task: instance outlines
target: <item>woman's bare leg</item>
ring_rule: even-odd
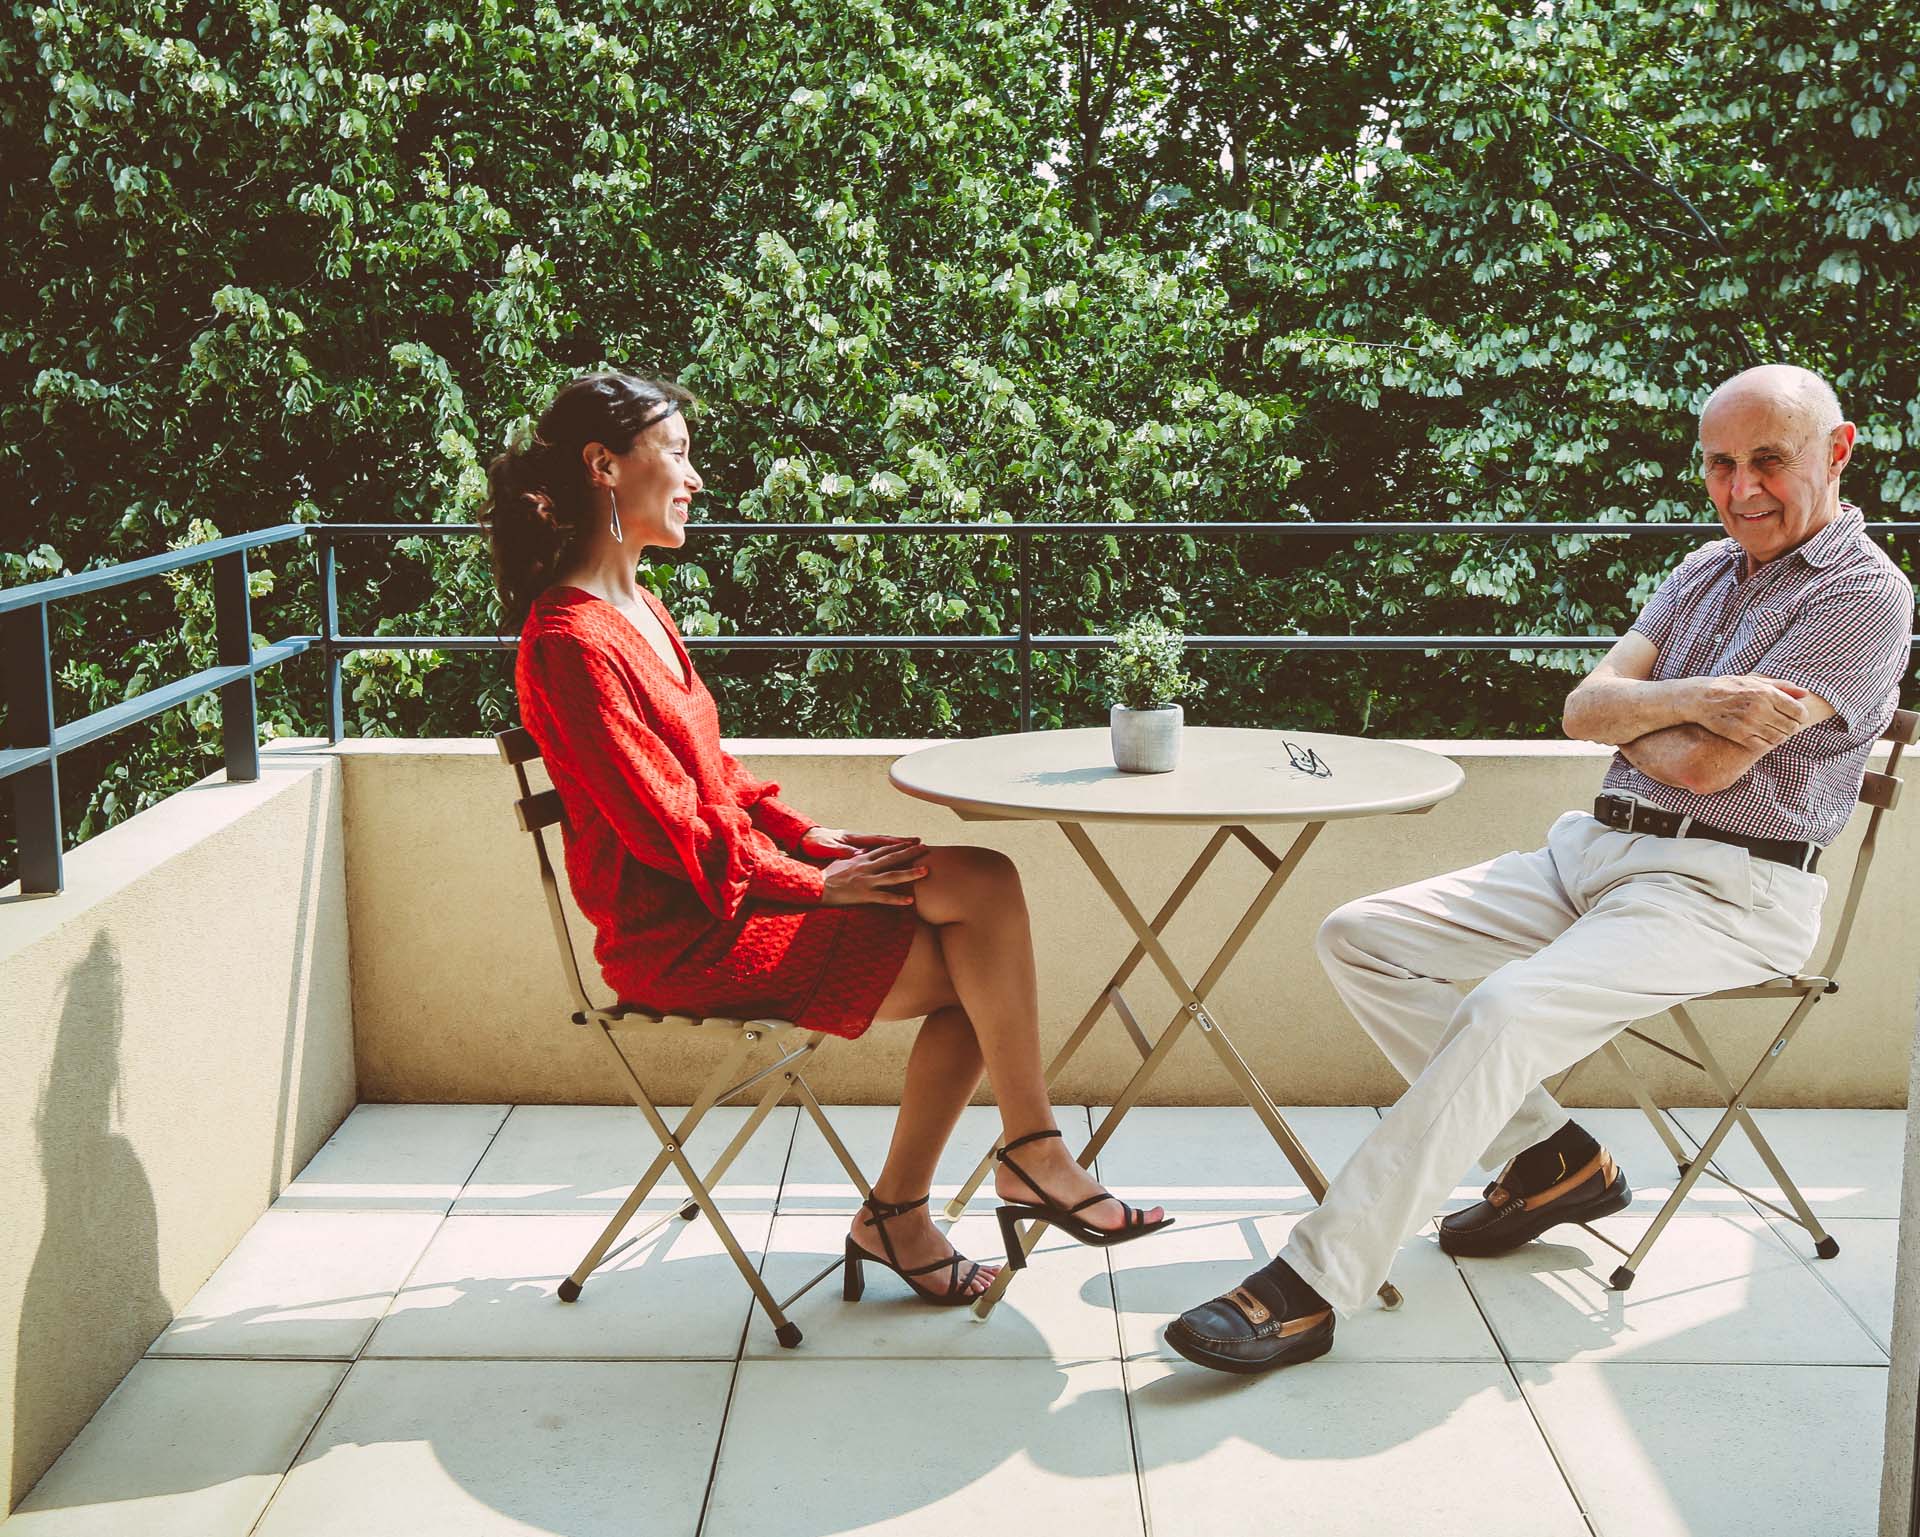
[[[880,1012],[881,1019],[914,1010],[925,1014],[907,1065],[897,1121],[886,1161],[873,1186],[876,1198],[889,1203],[913,1199],[930,1190],[938,1159],[982,1076],[983,1060],[974,1030],[965,1013],[952,999],[935,929],[923,924],[917,932],[902,977]],[[930,1209],[923,1207],[886,1221],[885,1234],[905,1269],[945,1258],[953,1250],[932,1220]],[[885,1255],[886,1247],[865,1209],[852,1226],[856,1242],[872,1254]],[[977,1295],[991,1284],[998,1267],[984,1267],[967,1288],[967,1295]],[[937,1271],[918,1279],[933,1290],[944,1290],[954,1273]]]
[[[933,954],[918,943],[879,1012],[880,1019],[912,1013],[915,1002],[955,996],[972,1028],[1000,1109],[1006,1140],[1057,1127],[1046,1088],[1038,1035],[1037,980],[1027,908],[1016,869],[1004,855],[978,848],[929,848],[923,861],[930,873],[914,886],[917,913],[938,932]],[[1064,1139],[1053,1138],[1022,1147],[1017,1159],[1053,1199],[1069,1207],[1103,1189],[1076,1161]],[[996,1190],[1005,1200],[1030,1200],[1042,1193],[1002,1164],[996,1175]],[[1093,1226],[1117,1230],[1125,1220],[1119,1201],[1108,1200],[1079,1214]],[[1157,1207],[1145,1214],[1150,1222],[1161,1215]]]
[[[886,1161],[873,1193],[884,1201],[897,1202],[929,1191],[939,1158],[985,1069],[975,1033],[965,1011],[956,1004],[932,1011],[921,1026],[909,1058],[901,1094],[900,1111]]]

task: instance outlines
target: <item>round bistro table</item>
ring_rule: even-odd
[[[1078,1157],[1088,1167],[1141,1097],[1188,1026],[1195,1024],[1317,1202],[1328,1182],[1230,1039],[1207,1000],[1326,822],[1370,816],[1423,813],[1458,790],[1465,776],[1457,763],[1431,751],[1357,737],[1263,729],[1187,727],[1179,769],[1163,774],[1125,774],[1114,767],[1105,727],[1022,733],[940,744],[905,755],[890,771],[892,785],[907,795],[948,807],[963,819],[1056,822],[1137,940],[1047,1069],[1050,1087],[1107,1011],[1114,1013],[1142,1056],[1140,1066]],[[1228,843],[1238,843],[1266,868],[1269,876],[1202,974],[1190,982],[1161,943],[1162,933]],[[1151,921],[1140,911],[1087,830],[1093,824],[1212,827],[1213,834]],[[1143,959],[1150,958],[1173,990],[1180,1006],[1158,1037],[1148,1037],[1122,990]],[[991,1148],[946,1210],[959,1216],[992,1167]],[[974,1306],[979,1318],[989,1315],[1016,1273],[1009,1265]],[[1288,823],[1298,828],[1283,854],[1274,852],[1253,829]],[[1388,1282],[1379,1292],[1388,1307],[1399,1305],[1399,1292]],[[1042,1225],[1035,1223],[1022,1236],[1030,1252]]]

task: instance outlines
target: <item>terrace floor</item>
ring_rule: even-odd
[[[990,1322],[913,1304],[893,1278],[869,1269],[866,1300],[843,1304],[835,1275],[794,1307],[805,1344],[782,1351],[704,1222],[674,1223],[595,1277],[572,1307],[553,1293],[653,1149],[636,1111],[608,1107],[361,1106],[195,1297],[5,1527],[6,1537],[315,1537],[494,1537],[498,1534],[744,1537],[855,1532],[1312,1533],[1633,1537],[1872,1532],[1879,1484],[1904,1116],[1897,1112],[1763,1111],[1760,1118],[1841,1244],[1837,1259],[1814,1261],[1806,1236],[1717,1185],[1697,1192],[1624,1295],[1605,1287],[1617,1258],[1577,1228],[1502,1260],[1453,1264],[1425,1236],[1408,1245],[1394,1274],[1407,1304],[1342,1323],[1333,1355],[1263,1379],[1220,1378],[1170,1356],[1157,1337],[1169,1315],[1230,1286],[1278,1248],[1306,1197],[1247,1110],[1140,1109],[1102,1159],[1101,1173],[1120,1193],[1165,1202],[1179,1217],[1173,1231],[1105,1253],[1051,1237]],[[719,1193],[778,1292],[834,1257],[856,1199],[813,1127],[782,1109],[760,1132]],[[1628,1242],[1671,1186],[1672,1165],[1637,1111],[1580,1114],[1619,1156],[1641,1198],[1604,1227]],[[1377,1114],[1358,1107],[1288,1112],[1323,1167],[1340,1164]],[[893,1111],[831,1110],[864,1169],[878,1169]],[[993,1134],[992,1111],[969,1110],[935,1195],[951,1190]],[[957,1225],[956,1241],[982,1258],[998,1248],[988,1197]],[[1737,1134],[1724,1170],[1765,1194],[1769,1181]],[[693,1149],[711,1155],[744,1112],[715,1112]],[[1681,1110],[1680,1129],[1703,1136],[1709,1114]]]

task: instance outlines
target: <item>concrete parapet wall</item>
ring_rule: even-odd
[[[619,1101],[621,1090],[585,1032],[573,1027],[527,840],[511,819],[512,776],[485,741],[368,742],[343,745],[356,1032],[362,1098],[401,1101]],[[1561,810],[1592,804],[1607,752],[1569,743],[1429,743],[1466,767],[1464,789],[1427,814],[1329,824],[1212,999],[1221,1020],[1281,1103],[1388,1103],[1399,1094],[1398,1077],[1337,1003],[1312,953],[1312,935],[1325,913],[1347,899],[1538,843]],[[1018,862],[1034,917],[1046,1042],[1062,1041],[1131,943],[1130,935],[1053,824],[968,822],[892,790],[886,771],[914,742],[734,742],[754,773],[780,781],[785,799],[830,824],[997,847]],[[1765,1085],[1765,1104],[1844,1107],[1905,1105],[1920,926],[1920,810],[1890,815],[1839,995],[1826,1001]],[[1168,931],[1171,948],[1195,977],[1257,889],[1262,869],[1238,847],[1223,851],[1212,877]],[[896,1097],[912,1027],[895,1025],[823,1051],[810,1078],[826,1100],[886,1104]],[[1204,830],[1095,828],[1093,834],[1145,911],[1151,912],[1204,842]],[[1111,1019],[1086,1046],[1056,1090],[1058,1099],[1099,1104],[1117,1095],[1139,1057]],[[1156,1102],[1234,1103],[1231,1082],[1199,1040],[1182,1042],[1155,1083]],[[1772,1004],[1704,1005],[1698,1016],[1729,1064],[1750,1065],[1783,1012]],[[664,1102],[684,1098],[702,1071],[698,1059],[666,1051],[649,1061],[650,1086]],[[1690,1070],[1634,1047],[1667,1102],[1700,1103],[1709,1097]],[[1173,997],[1148,964],[1127,991],[1149,1031],[1169,1018]],[[1568,1097],[1572,1103],[1629,1104],[1625,1090],[1598,1061],[1581,1070]],[[1822,866],[1835,887],[1828,918],[1836,917],[1863,815]],[[1267,841],[1283,849],[1290,829],[1273,828]]]
[[[0,1513],[13,1507],[354,1103],[340,766],[331,757],[266,753],[258,783],[230,786],[211,781],[170,799],[69,854],[63,894],[31,898],[0,892],[0,1192]]]

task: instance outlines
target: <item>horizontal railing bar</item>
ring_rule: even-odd
[[[1397,651],[1416,650],[1497,651],[1610,648],[1618,636],[1307,636],[1194,635],[1184,638],[1187,647],[1205,650]],[[762,650],[945,649],[974,651],[1018,649],[1018,634],[1000,635],[865,635],[819,636],[737,635],[682,637],[689,650]],[[335,651],[511,650],[518,646],[518,636],[335,636]],[[1117,643],[1112,636],[1035,635],[1030,642],[1034,649],[1056,651],[1109,647]],[[1920,649],[1920,634],[1909,645]]]
[[[294,637],[255,650],[250,664],[208,668],[146,691],[129,700],[91,714],[56,729],[52,747],[0,752],[0,780],[34,765],[36,753],[43,762],[46,756],[68,752],[187,703],[201,696],[254,675],[306,651],[310,643],[306,637]]]
[[[0,613],[103,590],[192,565],[209,562],[221,556],[303,537],[315,531],[311,524],[282,524],[274,527],[189,546],[150,557],[6,589],[0,589]]]
[[[1402,533],[1442,536],[1504,536],[1531,533],[1558,535],[1631,535],[1688,532],[1700,534],[1725,531],[1718,522],[1615,523],[1611,522],[1306,522],[1144,521],[984,523],[955,521],[904,523],[694,522],[689,526],[697,532],[732,534],[798,534],[891,536],[921,534],[1008,537],[1020,534],[1247,534],[1304,537],[1334,536],[1349,537]],[[337,538],[456,537],[485,534],[484,526],[476,523],[369,523],[312,525],[308,531]],[[1920,522],[1868,521],[1868,532],[1920,533]]]
[[[333,648],[336,655],[352,651],[417,651],[442,649],[454,651],[514,650],[518,643],[518,636],[435,636],[371,635],[363,636],[337,635],[333,639]],[[320,643],[319,637],[309,637],[316,646]]]
[[[0,781],[13,774],[42,765],[54,757],[54,749],[44,746],[27,748],[0,750]]]
[[[1263,650],[1354,651],[1449,649],[1466,650],[1523,650],[1577,647],[1606,648],[1616,643],[1617,637],[1382,636],[1278,636],[1194,635],[1185,637],[1185,646],[1202,650]],[[996,636],[833,636],[829,637],[729,636],[686,638],[688,649],[730,650],[831,649],[1015,649],[1021,640],[1017,634]],[[1034,650],[1059,651],[1111,647],[1118,643],[1112,636],[1034,635],[1030,642]]]
[[[147,691],[133,699],[82,718],[55,730],[55,749],[63,753],[184,704],[200,696],[259,673],[308,649],[308,642],[301,636],[256,649],[249,664],[212,667]]]

